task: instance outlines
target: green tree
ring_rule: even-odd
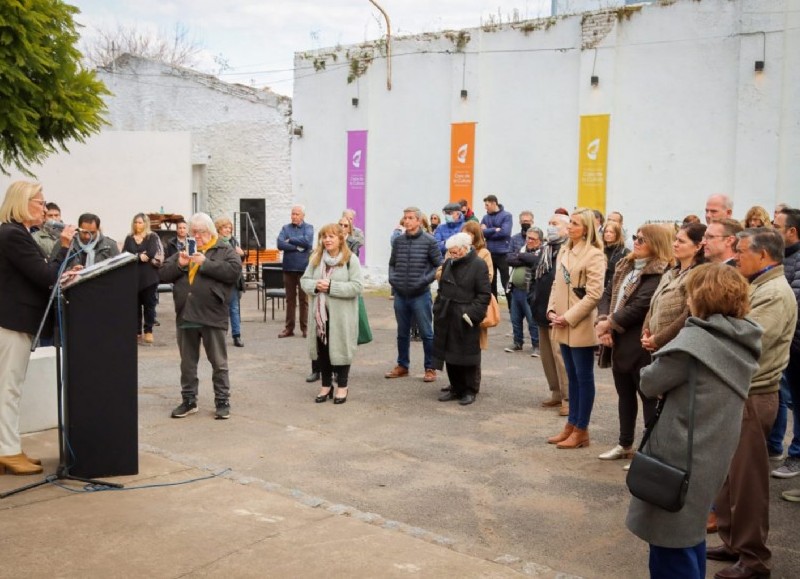
[[[84,69],[80,63],[82,56],[76,46],[79,37],[73,17],[79,10],[59,0],[1,0],[0,5],[0,108],[0,171],[7,174],[12,166],[30,175],[29,165],[41,163],[47,155],[59,150],[68,151],[68,141],[83,142],[87,137],[99,131],[106,122],[102,116],[105,110],[103,96],[110,94],[103,83],[97,79],[94,72]]]

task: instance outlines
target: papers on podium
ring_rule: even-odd
[[[93,264],[92,266],[86,267],[76,272],[66,272],[62,278],[62,289],[66,289],[98,276],[103,275],[107,272],[136,261],[136,256],[128,252],[123,252],[109,259]]]

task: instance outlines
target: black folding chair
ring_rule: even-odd
[[[264,314],[263,321],[266,321],[267,301],[271,301],[272,319],[275,320],[275,302],[278,301],[278,306],[283,305],[285,310],[285,303],[286,293],[283,278],[282,264],[276,264],[272,263],[262,265],[262,279],[261,279],[264,304]]]

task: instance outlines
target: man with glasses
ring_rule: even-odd
[[[172,411],[172,418],[182,418],[197,412],[198,382],[197,367],[201,340],[211,366],[217,419],[228,419],[230,415],[229,393],[230,388],[226,344],[226,336],[228,328],[230,296],[241,273],[241,260],[231,245],[220,239],[213,221],[207,214],[197,213],[189,220],[189,234],[196,242],[196,251],[190,256],[186,250],[170,256],[159,271],[161,282],[173,284],[173,296],[176,314],[176,334],[180,357],[182,403]]]
[[[100,228],[100,219],[96,214],[84,213],[78,218],[78,236],[74,237],[68,253],[73,256],[67,265],[67,269],[76,265],[87,267],[106,260],[119,254],[119,249],[116,241],[108,237],[104,236]],[[50,257],[55,259],[55,253]]]
[[[779,382],[789,360],[789,353],[797,322],[797,301],[783,273],[784,241],[782,235],[773,229],[751,228],[737,234],[736,260],[738,269],[750,282],[750,318],[763,328],[759,366],[751,380],[743,414],[739,441],[730,465],[728,475],[715,501],[719,535],[723,545],[707,549],[708,559],[736,562],[715,574],[715,579],[732,579],[770,577],[772,564],[771,552],[766,543],[769,530],[769,463],[765,439],[777,415]]]
[[[736,254],[735,247],[737,234],[743,230],[741,223],[732,219],[723,219],[714,221],[709,224],[703,237],[704,245],[704,254],[707,260],[713,263],[722,263],[733,266],[736,266]]]
[[[508,290],[510,294],[511,304],[510,312],[513,335],[513,344],[503,350],[507,353],[522,352],[524,340],[524,323],[527,322],[532,348],[531,355],[539,358],[539,336],[538,327],[534,322],[530,305],[527,298],[533,271],[536,267],[540,258],[543,233],[538,227],[530,227],[525,230],[525,246],[508,254],[507,262],[512,269]]]

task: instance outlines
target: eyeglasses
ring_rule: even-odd
[[[190,233],[193,236],[201,235],[206,233],[209,231],[206,229],[199,229],[201,230],[196,229],[192,229]]]
[[[43,206],[46,205],[46,201],[42,199],[34,198],[33,198],[29,201],[34,202],[35,202]]]
[[[647,241],[644,237],[636,235],[633,235],[632,238],[633,242],[639,244],[645,244],[648,242]]]

